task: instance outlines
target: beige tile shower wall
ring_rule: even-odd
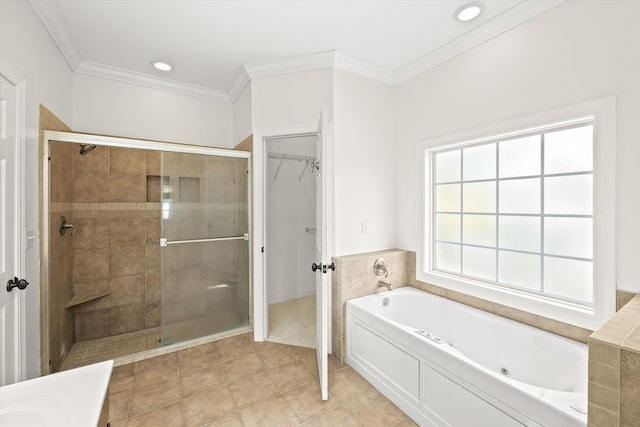
[[[74,178],[75,192],[73,208],[75,224],[78,231],[73,241],[74,261],[73,291],[75,296],[90,295],[104,291],[107,295],[75,307],[75,341],[82,341],[126,333],[159,326],[160,320],[160,203],[147,201],[147,175],[160,176],[159,152],[116,147],[98,147],[83,157],[75,149],[73,161],[75,171]]]
[[[49,360],[42,360],[42,366],[49,366],[54,370],[58,370],[62,359],[69,350],[74,341],[73,314],[64,308],[72,293],[72,273],[73,253],[69,233],[61,237],[57,231],[60,216],[64,215],[69,222],[73,221],[72,206],[73,182],[72,147],[55,141],[50,146],[50,201],[49,226],[52,231],[49,244],[48,270],[49,274],[49,289],[47,293],[43,292],[41,304],[46,304],[49,308],[48,314],[49,332]],[[71,129],[45,107],[40,105],[40,140],[42,145],[42,130],[69,131]],[[42,166],[40,172],[40,187],[42,190]]]
[[[72,295],[72,270],[73,260],[72,237],[69,229],[63,237],[58,231],[61,216],[65,217],[66,221],[70,223],[74,221],[71,199],[73,194],[73,173],[72,162],[68,161],[72,156],[72,147],[67,144],[52,141],[50,145],[50,200],[49,227],[51,231],[49,241],[49,298],[50,367],[54,370],[58,369],[62,360],[74,342],[73,314],[64,308]]]

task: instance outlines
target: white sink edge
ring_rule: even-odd
[[[65,416],[64,425],[68,427],[78,427],[97,426],[107,392],[113,366],[113,360],[102,362],[41,377],[6,386],[0,388],[0,425],[11,422],[17,425],[26,425],[20,423],[20,416],[30,419],[37,416],[45,420],[44,426],[56,426],[62,421],[59,417]]]

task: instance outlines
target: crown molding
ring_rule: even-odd
[[[471,31],[444,45],[427,55],[400,70],[396,74],[397,82],[402,83],[459,55],[539,15],[565,2],[567,0],[557,0],[537,1],[529,0],[521,3]]]
[[[62,19],[58,8],[54,2],[45,0],[29,0],[30,4],[46,28],[64,56],[72,70],[76,71],[82,61],[82,57],[73,44]]]
[[[199,97],[215,101],[228,103],[232,102],[226,92],[205,87],[157,77],[146,74],[134,72],[128,70],[83,60],[75,72],[83,74],[114,80],[156,89],[164,90],[175,93]]]
[[[345,70],[390,84],[398,84],[395,72],[384,68],[335,51],[325,51],[316,53],[274,60],[251,63],[245,65],[243,70],[249,79],[261,77],[265,77],[294,72],[314,70],[326,68],[335,68]]]
[[[306,71],[333,67],[334,59],[334,51],[327,51],[322,52],[274,60],[256,62],[243,65],[250,79],[255,78],[264,77],[295,72]]]
[[[397,76],[397,72],[370,63],[335,51],[334,64],[335,68],[347,71],[389,84],[395,85],[400,83]]]
[[[228,96],[231,102],[234,102],[241,93],[247,84],[251,79],[249,75],[246,70],[245,66],[243,65],[240,70],[236,75],[234,79],[228,92]]]
[[[328,68],[340,69],[392,85],[398,85],[459,55],[565,2],[567,0],[549,0],[543,1],[527,0],[432,52],[398,71],[390,70],[335,51],[327,51],[292,57],[244,64],[234,79],[228,91],[224,91],[162,78],[83,60],[71,40],[56,3],[46,0],[28,0],[31,5],[49,32],[73,71],[80,73],[177,93],[228,103],[233,103],[251,79],[295,72],[306,71]]]

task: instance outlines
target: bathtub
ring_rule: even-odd
[[[407,286],[394,290],[349,300],[346,307],[347,363],[421,426],[497,427],[502,426],[586,426],[588,357],[586,345]]]

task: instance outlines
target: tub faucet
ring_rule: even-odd
[[[391,283],[390,282],[386,282],[382,280],[378,280],[377,285],[378,288],[385,287],[383,288],[387,288],[387,290],[392,291],[393,289],[393,287]]]

